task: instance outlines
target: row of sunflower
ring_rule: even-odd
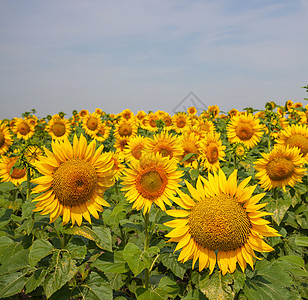
[[[215,104],[199,114],[194,106],[172,115],[163,111],[134,113],[127,109],[118,114],[107,114],[98,108],[92,113],[84,109],[68,118],[63,112],[39,120],[34,111],[27,112],[20,118],[2,121],[0,127],[0,204],[0,290],[3,297],[26,297],[42,299],[206,299],[231,299],[241,297],[251,299],[299,299],[307,297],[305,262],[308,242],[305,233],[308,228],[307,195],[308,130],[307,125],[308,107],[288,100],[283,107],[269,101],[263,110],[248,108],[241,112],[235,109],[223,114]]]

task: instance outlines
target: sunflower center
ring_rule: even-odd
[[[245,122],[240,122],[242,123],[239,123],[236,129],[236,133],[238,137],[242,140],[248,140],[253,136],[254,132],[253,128],[249,123]]]
[[[131,126],[127,124],[123,124],[119,129],[119,135],[122,136],[130,136],[132,134],[132,130]]]
[[[215,163],[218,159],[218,154],[219,154],[217,146],[215,143],[210,143],[208,147],[207,146],[207,151],[206,156],[208,160],[211,164]]]
[[[303,155],[304,156],[307,154],[308,150],[308,138],[302,135],[296,134],[287,139],[286,143],[291,147],[296,147],[300,148],[301,152]]]
[[[134,147],[131,152],[133,157],[138,160],[139,160],[142,155],[142,151],[143,147],[142,145],[137,145],[139,146]]]
[[[19,159],[16,157],[12,158],[11,157],[7,167],[10,173],[11,178],[15,179],[19,179],[24,177],[26,173],[26,169],[25,168],[21,169],[13,167],[17,161]]]
[[[95,168],[88,162],[78,158],[69,160],[60,165],[60,167],[55,171],[54,175],[54,179],[53,183],[52,188],[56,196],[60,202],[64,205],[74,206],[80,204],[84,203],[90,199],[96,187],[98,180]]]
[[[268,175],[270,179],[278,181],[283,180],[288,178],[293,174],[294,170],[294,166],[292,162],[291,161],[284,157],[279,157],[269,162],[266,168]]]
[[[155,119],[151,119],[149,122],[149,125],[154,128],[156,127],[156,120]]]
[[[63,123],[59,122],[55,122],[55,123],[52,127],[52,129],[51,129],[55,136],[60,137],[64,135],[66,131],[65,125]]]
[[[0,130],[0,148],[4,145],[5,141],[4,134],[2,130]]]
[[[165,174],[155,169],[151,169],[149,170],[148,170],[140,176],[137,182],[136,186],[140,194],[145,198],[153,200],[161,196],[165,189],[165,187],[167,183],[167,179]]]
[[[182,128],[185,127],[186,123],[184,119],[179,119],[177,122],[177,126],[178,128]]]
[[[153,148],[154,152],[158,152],[164,157],[168,156],[172,157],[173,155],[172,156],[172,151],[168,145],[163,144],[156,146],[154,149]]]
[[[96,129],[98,125],[98,120],[96,118],[92,117],[91,116],[87,122],[87,125],[88,129],[92,130],[92,131],[96,130]]]
[[[22,135],[27,135],[29,133],[30,129],[28,125],[25,123],[23,122],[19,124],[18,128],[18,132]]]
[[[220,250],[224,251],[233,250],[238,248],[245,244],[250,234],[250,230],[251,226],[249,218],[245,210],[236,200],[236,199],[228,195],[221,194],[210,198],[206,198],[196,204],[192,209],[189,218],[189,222],[190,234],[199,245],[212,250]]]

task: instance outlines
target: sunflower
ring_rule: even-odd
[[[158,131],[158,128],[156,123],[159,119],[159,115],[152,112],[151,112],[143,119],[144,121],[142,123],[142,128],[144,128],[148,130],[149,131],[154,132]]]
[[[294,105],[293,107],[293,101],[291,100],[287,100],[289,101],[286,101],[285,105],[285,109],[289,111],[293,109]]]
[[[79,112],[79,116],[82,118],[83,118],[89,115],[89,111],[85,109],[83,109]]]
[[[7,125],[5,124],[1,124],[0,127],[0,156],[7,152],[9,148],[12,144],[13,143],[12,138],[12,136]]]
[[[126,120],[133,120],[134,118],[134,114],[130,109],[126,109],[124,110],[120,113],[121,117],[125,119]]]
[[[0,160],[0,177],[2,182],[11,182],[15,185],[17,186],[22,184],[23,182],[27,180],[27,178],[26,169],[24,168],[21,169],[14,166],[17,161],[19,157],[17,156],[14,157],[2,156]]]
[[[248,148],[252,148],[258,143],[261,138],[263,134],[263,127],[260,123],[258,119],[251,114],[244,113],[246,114],[237,115],[234,117],[232,117],[230,122],[227,126],[227,136],[231,144],[232,143],[241,143],[245,144]]]
[[[168,157],[163,157],[158,153],[147,153],[140,158],[140,160],[135,163],[129,163],[129,169],[126,168],[123,173],[123,186],[122,190],[125,192],[125,196],[130,203],[134,202],[132,208],[138,210],[144,209],[144,214],[150,211],[152,203],[154,203],[164,211],[166,210],[164,203],[171,205],[170,199],[172,200],[176,191],[180,186],[180,178],[184,173],[181,171],[177,171],[177,161]]]
[[[161,133],[157,134],[154,135],[153,138],[149,139],[147,144],[146,145],[146,149],[148,152],[159,153],[164,157],[176,158],[178,160],[180,159],[182,154],[183,154],[183,150],[180,143],[177,135],[171,135],[173,134],[166,132],[168,131],[162,131]]]
[[[199,140],[198,136],[193,133],[189,133],[191,134],[184,134],[182,135],[180,140],[183,151],[183,153],[180,159],[181,162],[184,159],[186,155],[191,154],[195,154],[183,162],[184,167],[188,167],[197,168],[198,164],[197,160],[199,157],[200,153],[200,149],[198,144],[198,140]]]
[[[114,179],[118,181],[121,177],[124,169],[125,167],[124,160],[124,156],[123,154],[119,152],[117,153],[111,152],[112,154],[113,168],[111,169],[115,172],[114,175]]]
[[[185,130],[185,128],[191,125],[191,121],[189,117],[186,113],[181,112],[176,114],[172,117],[173,125],[172,123],[172,128],[178,133],[183,133]]]
[[[111,153],[102,153],[103,145],[96,149],[96,141],[94,140],[88,145],[85,137],[81,135],[79,141],[76,134],[73,139],[73,147],[67,138],[62,141],[55,140],[51,142],[52,152],[46,148],[45,151],[46,156],[41,156],[39,161],[36,164],[37,169],[43,176],[33,179],[32,183],[38,185],[32,189],[32,193],[42,193],[32,201],[37,202],[35,211],[40,211],[41,215],[50,214],[50,222],[54,222],[59,216],[63,216],[63,224],[67,224],[71,219],[73,226],[76,222],[79,226],[82,224],[82,216],[91,224],[90,213],[97,219],[99,218],[98,211],[103,211],[102,206],[110,206],[102,197],[106,189],[114,184],[113,171],[113,163],[111,159]]]
[[[226,148],[226,146],[222,145],[222,142],[220,138],[220,134],[216,132],[209,134],[203,139],[199,142],[200,157],[201,161],[206,168],[210,171],[217,171],[220,167],[220,160],[225,160],[224,158],[225,154],[224,151]]]
[[[115,125],[114,132],[113,132],[115,137],[117,138],[122,137],[132,137],[136,135],[137,133],[138,127],[137,123],[133,120],[131,120],[121,119],[118,124]]]
[[[102,116],[105,114],[102,110],[101,108],[96,108],[94,112],[99,115]]]
[[[24,156],[26,159],[28,163],[33,164],[40,159],[38,158],[44,154],[42,149],[39,146],[35,145],[30,145],[25,149]]]
[[[228,112],[228,115],[231,117],[233,117],[239,114],[239,111],[236,109],[234,108],[232,109]]]
[[[30,122],[26,119],[18,118],[14,124],[12,130],[17,136],[17,139],[22,139],[27,140],[33,136],[35,132],[34,127],[34,126],[30,124]]]
[[[63,140],[63,139],[68,137],[71,132],[70,124],[69,120],[59,117],[61,116],[56,115],[52,117],[52,118],[49,122],[46,127],[46,129],[51,138],[55,140]]]
[[[255,168],[258,172],[256,175],[260,182],[261,187],[265,190],[269,190],[278,187],[282,187],[284,191],[286,191],[285,186],[289,185],[293,187],[297,182],[301,182],[301,178],[306,174],[306,169],[302,167],[305,162],[305,160],[300,153],[300,149],[296,147],[292,148],[286,147],[282,145],[276,145],[273,150],[269,153],[261,153],[263,158],[258,159],[255,163]]]
[[[82,128],[86,131],[84,132],[92,137],[93,137],[96,135],[102,123],[100,115],[96,113],[92,113],[88,115],[86,115],[83,119],[83,123]]]
[[[220,110],[218,106],[217,105],[213,105],[208,107],[208,112],[213,119],[217,119],[219,116]]]
[[[92,136],[93,138],[99,142],[104,142],[109,136],[111,129],[110,125],[109,127],[104,121],[101,125],[100,123],[98,130],[95,135]]]
[[[259,194],[252,196],[256,186],[246,186],[251,178],[249,177],[245,179],[237,186],[237,173],[236,169],[227,179],[221,168],[218,173],[209,174],[208,180],[201,176],[198,178],[196,189],[189,182],[185,182],[192,197],[178,190],[179,198],[173,199],[183,210],[178,209],[167,210],[166,214],[177,218],[164,224],[174,229],[165,236],[169,238],[169,242],[177,242],[176,251],[182,248],[178,258],[179,261],[184,262],[193,259],[192,264],[194,268],[196,262],[199,258],[199,271],[209,267],[211,275],[217,263],[223,275],[235,272],[237,262],[244,273],[247,263],[253,268],[253,258],[256,256],[254,251],[263,252],[267,252],[275,250],[263,241],[263,237],[275,236],[279,236],[276,230],[268,226],[269,222],[261,217],[271,214],[259,210],[267,204],[257,204],[266,193]]]
[[[192,107],[188,107],[187,109],[187,113],[190,115],[196,115],[197,114],[197,110],[193,105]]]
[[[130,161],[134,160],[135,161],[140,159],[144,153],[147,142],[147,138],[146,138],[143,136],[138,135],[138,136],[133,137],[128,141],[127,145],[123,151],[124,156],[126,161]]]
[[[205,137],[207,134],[212,133],[215,131],[215,126],[213,122],[209,120],[203,119],[199,119],[196,125],[195,125],[198,131],[199,131],[199,135],[201,135],[201,137]]]
[[[115,141],[114,145],[113,145],[116,150],[116,153],[122,153],[126,148],[130,139],[130,137],[124,136],[125,137],[120,137],[115,139]]]
[[[166,114],[162,117],[162,119],[164,122],[165,123],[165,127],[163,127],[167,130],[171,129],[173,122],[172,118],[168,113],[164,113]]]

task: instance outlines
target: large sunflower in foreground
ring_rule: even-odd
[[[17,186],[21,184],[25,181],[27,180],[26,168],[20,168],[14,167],[14,166],[17,161],[19,157],[17,156],[14,157],[2,156],[0,160],[0,177],[2,182],[11,182],[15,185]]]
[[[294,186],[297,182],[301,182],[301,178],[306,174],[306,170],[303,166],[305,162],[305,160],[300,153],[300,149],[296,147],[292,148],[286,147],[282,145],[276,145],[273,150],[269,153],[261,153],[263,158],[258,159],[255,163],[255,168],[258,172],[257,171],[256,176],[260,181],[261,187],[265,190],[269,190],[278,187],[282,187],[285,192],[286,185]]]
[[[200,176],[197,181],[197,185],[196,190],[189,182],[185,182],[192,197],[180,191],[178,193],[180,197],[173,200],[184,209],[166,210],[167,214],[177,218],[164,224],[174,229],[166,235],[170,242],[177,242],[176,251],[182,248],[178,258],[179,261],[185,262],[193,258],[193,269],[197,260],[199,259],[199,271],[209,267],[211,275],[215,267],[216,261],[224,276],[227,272],[234,273],[237,262],[244,272],[248,262],[252,269],[254,264],[253,259],[256,256],[254,251],[263,252],[268,252],[274,250],[262,240],[264,237],[275,236],[279,235],[276,230],[268,226],[269,222],[261,217],[271,214],[259,210],[267,204],[257,204],[266,193],[259,194],[252,196],[256,186],[247,186],[250,177],[245,179],[237,186],[237,171],[235,170],[227,179],[223,171],[219,170],[219,173],[213,175],[209,173],[209,178],[206,179]]]
[[[2,155],[7,152],[9,148],[12,144],[13,143],[12,136],[7,125],[5,124],[1,124],[0,127],[0,155]]]
[[[282,145],[287,146],[287,145],[291,148],[296,147],[300,149],[300,153],[302,154],[306,161],[307,164],[308,162],[308,127],[305,125],[296,125],[292,124],[292,125],[287,127],[279,133],[278,137],[276,141],[278,145]]]
[[[230,143],[241,143],[245,144],[249,148],[253,148],[260,140],[263,134],[263,126],[256,117],[251,114],[243,114],[237,115],[231,118],[230,122],[227,127],[227,136]]]
[[[143,214],[149,212],[153,202],[164,211],[166,210],[164,203],[171,205],[170,199],[172,200],[176,191],[180,186],[180,178],[184,173],[181,171],[177,171],[177,161],[168,157],[163,157],[158,153],[149,153],[143,155],[137,163],[129,163],[130,168],[126,168],[123,172],[124,177],[122,183],[124,187],[121,189],[125,192],[125,196],[130,203],[134,201],[132,208],[138,210],[144,209]]]
[[[81,135],[79,141],[75,134],[73,141],[73,147],[70,143],[67,138],[62,141],[53,141],[51,144],[53,152],[45,149],[46,156],[41,156],[39,161],[36,164],[37,169],[43,176],[33,179],[31,182],[38,185],[32,189],[32,193],[43,193],[32,201],[37,202],[35,211],[40,211],[41,215],[50,214],[50,222],[54,222],[58,217],[63,215],[63,224],[68,223],[71,219],[73,226],[76,222],[79,226],[82,224],[82,216],[91,224],[91,213],[95,218],[99,218],[98,211],[103,211],[102,206],[110,206],[102,197],[106,189],[114,184],[113,173],[113,163],[111,159],[111,153],[102,153],[103,145],[96,149],[96,141],[94,140],[88,145],[85,137]]]

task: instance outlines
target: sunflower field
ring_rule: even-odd
[[[37,117],[35,109],[25,113],[19,118],[0,120],[0,299],[52,299],[118,300],[135,299],[141,300],[248,299],[308,299],[307,249],[308,245],[308,179],[307,175],[308,153],[308,105],[289,100],[283,106],[268,101],[263,110],[248,109],[223,112],[215,104],[200,112],[194,107],[171,115],[163,111],[133,113],[129,108],[118,114],[107,113],[98,107],[93,113],[85,109],[68,115],[62,112],[42,118]]]

